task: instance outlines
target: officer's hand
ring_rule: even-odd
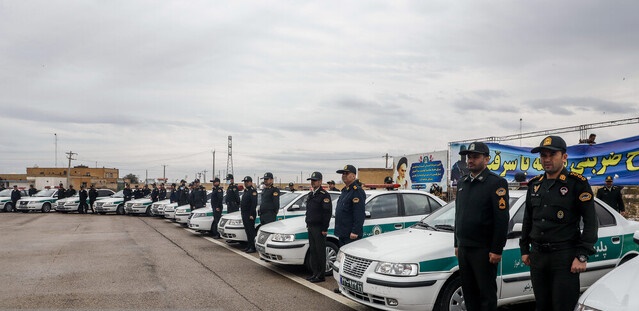
[[[249,219],[253,220],[255,218],[253,216],[249,216]]]
[[[322,235],[325,236],[327,236],[327,231],[322,231]]]
[[[574,258],[573,261],[571,268],[571,272],[574,273],[580,273],[585,271],[587,263],[585,262],[581,262],[576,258]]]
[[[350,239],[353,240],[357,239],[358,237],[358,235],[353,233],[350,234]]]
[[[522,258],[522,262],[527,266],[531,265],[530,264],[530,260],[529,255],[522,255],[521,258]]]
[[[219,213],[220,209],[221,208],[216,208],[216,212],[217,210]]]
[[[498,264],[500,260],[501,262],[502,255],[493,253],[489,253],[489,262],[492,264]]]
[[[455,247],[455,257],[458,257],[458,249],[459,248]]]
[[[627,218],[627,212],[624,211],[619,213],[625,218]]]

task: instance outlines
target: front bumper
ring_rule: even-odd
[[[303,265],[308,248],[308,240],[300,240],[289,242],[277,242],[271,241],[271,233],[260,232],[256,239],[256,249],[262,259],[276,263],[290,265]]]
[[[224,227],[218,227],[218,233],[219,231],[221,237],[226,240],[237,241],[241,241],[245,242],[248,241],[246,233],[243,227],[230,227],[226,226]]]
[[[191,229],[199,231],[210,231],[211,228],[213,223],[213,217],[199,217],[195,218],[191,217],[188,221],[188,227]]]
[[[188,220],[189,220],[190,214],[175,214],[175,221],[182,224],[187,224]]]

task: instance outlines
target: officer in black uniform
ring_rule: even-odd
[[[128,201],[132,200],[133,194],[131,187],[130,189],[130,184],[126,183],[128,184],[125,184],[125,188],[123,190],[123,199],[125,205]]]
[[[31,196],[35,195],[38,191],[34,186],[34,185],[30,184],[32,185],[29,185],[28,195]]]
[[[146,197],[150,195],[151,191],[148,186],[148,184],[144,184],[142,191],[143,195],[143,197]]]
[[[11,192],[12,209],[13,211],[17,210],[17,201],[21,199],[22,195],[20,190],[18,189],[17,185],[13,185],[13,189]]]
[[[263,225],[276,221],[277,215],[279,211],[280,205],[280,190],[273,185],[273,174],[269,172],[266,172],[263,177],[265,186],[261,194],[261,202],[259,211],[260,219],[260,223]]]
[[[341,191],[339,189],[335,187],[335,182],[332,180],[328,181],[327,183],[329,187],[328,191],[339,191],[337,192]]]
[[[595,253],[594,244],[597,240],[598,224],[592,191],[587,179],[579,174],[568,172],[564,166],[568,158],[565,141],[560,136],[547,136],[538,147],[532,149],[532,153],[540,152],[540,159],[545,173],[530,180],[528,186],[520,247],[523,263],[530,266],[531,279],[535,297],[537,310],[573,310],[579,297],[580,290],[579,273],[586,271],[588,256]],[[583,221],[583,231],[580,231],[580,221]]]
[[[164,183],[161,183],[159,187],[158,194],[158,201],[161,201],[166,199],[167,191]]]
[[[226,179],[225,179],[229,184],[226,191],[226,199],[227,209],[227,213],[231,213],[239,211],[240,201],[239,190],[237,184],[234,183],[234,176],[231,174],[227,174]]]
[[[152,202],[157,202],[159,197],[159,190],[156,186],[156,184],[152,184],[152,189],[150,195]]]
[[[170,203],[178,202],[179,194],[178,188],[176,184],[177,183],[172,183],[171,186]]]
[[[60,183],[58,188],[57,197],[58,200],[62,199],[66,197],[66,191],[62,183]]]
[[[253,185],[251,176],[247,176],[243,179],[244,185],[244,192],[241,199],[240,207],[243,224],[247,238],[247,248],[243,250],[247,253],[252,253],[256,252],[255,245],[255,238],[256,234],[255,225],[255,220],[257,216],[256,210],[257,206],[257,189]]]
[[[596,197],[603,201],[614,209],[618,212],[625,216],[625,206],[623,200],[622,194],[621,192],[622,188],[617,186],[613,186],[613,180],[612,176],[607,176],[605,180],[605,186],[601,188],[597,191]]]
[[[69,189],[67,189],[65,196],[66,197],[71,197],[75,195],[76,194],[76,190],[73,187],[73,185],[69,185]]]
[[[335,171],[339,174],[342,174],[342,179],[345,185],[342,190],[336,206],[335,217],[335,226],[334,233],[339,239],[340,247],[351,242],[362,238],[363,234],[363,225],[365,218],[365,204],[366,196],[361,184],[356,178],[357,170],[353,165],[346,165],[343,169]]]
[[[133,198],[136,199],[143,198],[144,196],[144,195],[141,189],[140,190],[138,185],[135,185],[133,191]]]
[[[189,190],[187,186],[186,187],[186,182],[185,180],[181,180],[180,185],[178,191],[178,206],[188,205],[189,203]]]
[[[384,180],[384,184],[388,185],[390,185],[386,187],[386,190],[390,191],[396,189],[393,186],[393,180],[391,176],[386,176]]]
[[[293,182],[289,182],[288,186],[288,190],[292,193],[296,191],[294,190],[296,190]]]
[[[213,185],[211,199],[211,207],[213,212],[214,220],[211,227],[210,232],[214,239],[220,239],[219,233],[217,229],[219,222],[222,216],[223,208],[223,201],[224,193],[223,189],[220,185],[220,179],[216,177],[213,181],[212,179]]]
[[[455,253],[458,258],[463,293],[467,310],[497,310],[497,286],[496,282],[497,266],[501,259],[502,252],[506,242],[509,218],[509,205],[508,184],[506,180],[491,172],[487,167],[490,157],[490,152],[488,146],[481,142],[472,142],[466,150],[461,150],[459,154],[466,157],[469,174],[462,177],[458,180],[455,207],[455,230],[454,241]]]
[[[78,212],[81,214],[86,214],[88,210],[87,200],[88,198],[88,194],[86,190],[84,185],[80,185],[79,198],[79,203]]]
[[[93,214],[94,212],[95,214],[94,204],[97,199],[98,195],[98,191],[95,188],[93,184],[92,183],[88,192],[89,202],[89,206],[91,209]]]
[[[312,274],[307,280],[313,283],[321,282],[325,282],[326,258],[326,237],[330,220],[332,215],[332,201],[329,193],[322,189],[322,174],[319,172],[313,172],[307,180],[311,180],[311,191],[307,198],[305,222],[306,221],[309,239],[309,257]]]
[[[197,209],[202,208],[206,206],[207,199],[207,195],[206,190],[200,183],[200,179],[196,179],[194,182],[193,193],[193,203],[194,209]]]

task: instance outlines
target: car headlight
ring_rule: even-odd
[[[588,306],[587,305],[582,303],[578,303],[575,307],[574,311],[603,311],[599,309],[598,309]]]
[[[227,224],[231,226],[243,226],[243,221],[240,219],[231,219],[233,220],[229,220]]]
[[[141,207],[144,205],[141,203],[137,203],[133,204],[133,207]]]
[[[196,218],[203,217],[206,215],[202,213],[194,213],[192,216],[192,218]]]
[[[381,274],[395,276],[416,276],[418,273],[418,264],[397,263],[383,262],[379,262],[374,272]]]
[[[340,250],[339,250],[337,255],[336,258],[335,262],[339,262],[340,263],[344,261],[345,254]]]
[[[291,242],[295,240],[295,236],[292,234],[284,234],[277,233],[273,234],[271,239],[272,241],[281,242]]]

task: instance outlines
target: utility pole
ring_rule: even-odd
[[[212,150],[212,171],[211,171],[213,175],[212,178],[213,180],[215,177],[215,150],[216,149]]]
[[[71,164],[71,160],[75,160],[75,158],[73,158],[73,155],[77,155],[77,153],[72,153],[74,152],[70,151],[66,153],[69,161],[68,162],[67,179],[66,184],[67,182],[67,187],[69,186],[70,178],[70,172]]]
[[[168,165],[162,165],[163,167],[163,180],[164,178],[166,182],[166,166]]]
[[[389,156],[387,152],[384,157],[385,157],[386,162],[385,163],[385,168],[389,168],[388,167]]]
[[[148,170],[149,169],[145,170],[145,179],[144,184],[147,184],[148,178]]]
[[[58,163],[57,152],[58,152],[57,147],[57,133],[54,133],[55,139],[55,167],[57,168]]]
[[[206,181],[206,172],[207,174],[208,170],[203,170],[203,177],[202,179],[205,183]]]
[[[227,166],[227,174],[234,174],[233,172],[233,168],[232,149],[232,136],[228,136],[228,147]]]

